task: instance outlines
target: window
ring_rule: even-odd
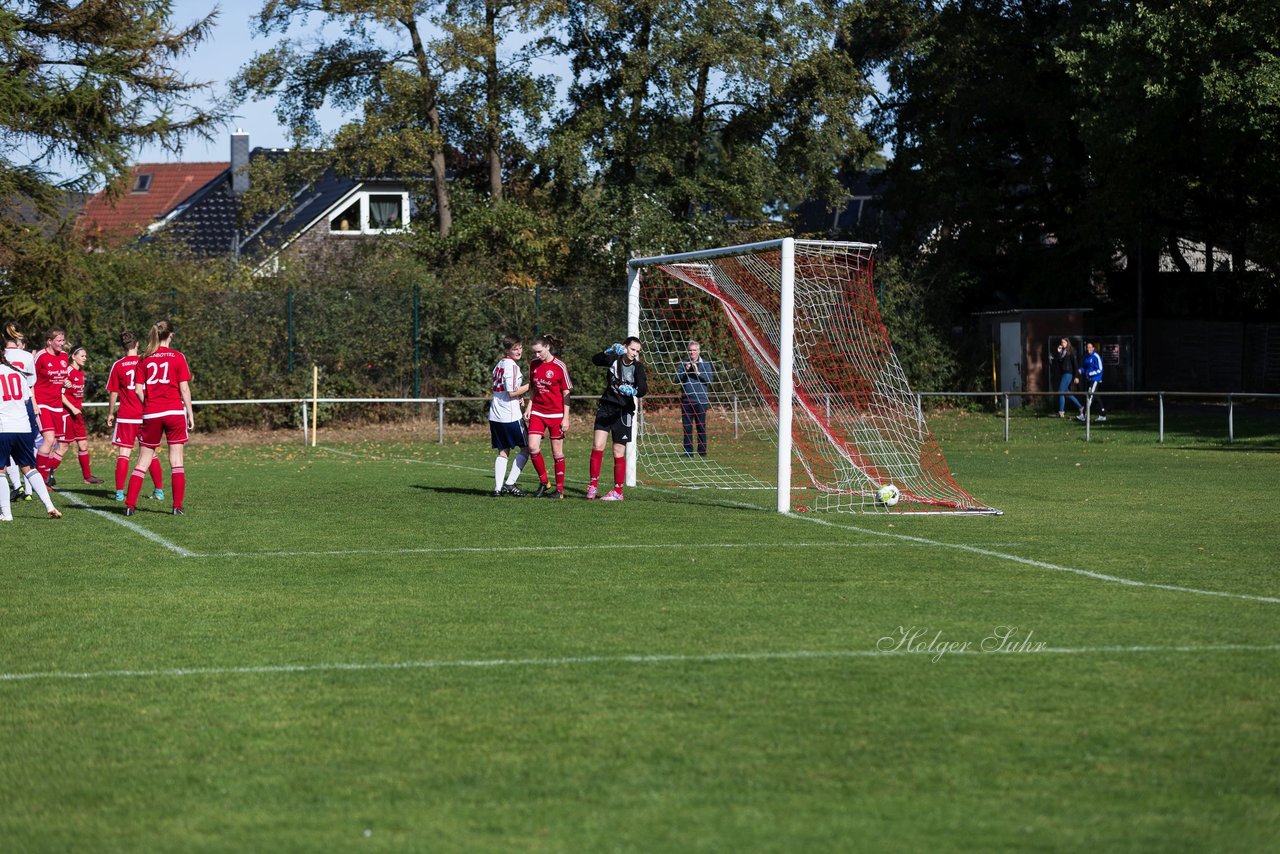
[[[369,222],[371,230],[397,229],[403,226],[403,199],[401,195],[379,194],[375,195],[371,194],[368,198],[370,211]]]
[[[131,191],[135,193],[144,193],[148,191],[152,180],[153,175],[149,173],[140,173],[135,176],[135,181]]]
[[[330,232],[338,232],[360,233],[361,229],[362,218],[361,213],[361,199],[357,199],[330,219]]]
[[[371,234],[402,230],[408,226],[408,194],[404,192],[359,193],[344,207],[329,217],[329,229],[330,233]]]

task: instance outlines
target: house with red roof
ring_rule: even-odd
[[[128,178],[128,188],[114,199],[110,198],[105,190],[97,193],[86,202],[76,223],[77,230],[88,244],[96,248],[108,248],[125,244],[148,232],[150,227],[228,168],[229,162],[198,162],[194,163],[147,163],[135,165]]]

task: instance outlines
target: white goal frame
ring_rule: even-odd
[[[796,245],[871,254],[875,249],[875,244],[845,242],[797,240],[793,237],[703,250],[636,258],[628,261],[627,316],[627,334],[639,338],[641,330],[643,269],[664,265],[704,262],[723,257],[776,251],[779,257],[777,339],[777,413],[776,512],[787,513],[792,509],[792,471],[795,392],[795,351]],[[633,487],[638,481],[639,442],[644,441],[643,401],[640,401],[636,434],[626,451],[626,484]],[[1000,512],[980,505],[953,509],[933,508],[923,511],[910,511],[900,507],[898,511],[913,512],[975,514]],[[900,371],[891,353],[892,365]]]

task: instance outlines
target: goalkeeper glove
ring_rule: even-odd
[[[635,387],[629,384],[621,384],[618,388],[619,393],[625,396],[634,396],[638,390]]]
[[[621,343],[615,343],[605,350],[606,353],[612,355],[619,356],[624,354],[625,349]]]

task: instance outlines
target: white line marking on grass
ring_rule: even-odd
[[[0,673],[0,682],[142,678],[170,678],[196,676],[282,674],[411,670],[553,667],[602,664],[722,663],[835,659],[875,659],[913,657],[934,658],[938,653],[930,650],[909,651],[895,650],[844,650],[681,654],[592,655],[541,658],[426,660],[392,662],[291,664],[232,667],[204,667],[108,670],[79,672],[59,671],[16,673]],[[946,657],[1017,657],[1051,655],[1200,654],[1227,652],[1280,652],[1280,645],[1238,645],[1197,646],[1053,647],[1030,651],[985,652],[974,649],[948,652]]]
[[[132,522],[126,517],[99,509],[90,505],[73,492],[63,490],[57,493],[65,497],[77,506],[82,508],[113,523],[120,525],[159,545],[181,557],[200,557],[204,555],[188,550]]]
[[[1102,581],[1129,586],[1159,589],[1175,592],[1237,599],[1275,604],[1280,604],[1280,598],[1267,596],[1202,589],[1130,579],[1077,568],[1061,566],[1047,562],[963,544],[951,543],[911,535],[887,532],[850,525],[844,525],[806,515],[788,514],[798,519],[839,529],[910,542],[916,544],[946,548],[1018,563],[1043,569],[1074,574]]]
[[[808,514],[793,513],[789,516],[818,524],[854,532],[915,543],[919,545],[947,548],[1018,563],[1043,569],[1074,574],[1110,583],[1199,595],[1212,596],[1273,604],[1280,604],[1280,598],[1252,594],[1236,593],[1141,581],[1070,567],[1061,566],[1047,562],[963,544],[949,543],[911,535],[887,532],[850,525],[844,525],[818,518]],[[730,500],[711,502],[723,505],[743,508],[768,510],[758,505]],[[402,459],[401,462],[423,462],[471,471],[479,470],[422,460]],[[675,491],[653,486],[645,486],[646,490],[675,495]],[[334,450],[341,453],[354,457],[358,455]]]
[[[481,553],[506,554],[514,552],[536,553],[551,552],[603,551],[614,547],[597,544],[582,545],[574,544],[550,544],[529,546],[425,547],[414,548],[327,550],[307,551],[221,552],[192,554],[187,556],[201,558],[310,557],[346,556],[351,555]],[[871,548],[890,545],[873,543],[809,542],[793,543],[781,542],[759,543],[635,543],[626,545],[628,549],[676,549],[684,551],[702,549],[824,548]]]

